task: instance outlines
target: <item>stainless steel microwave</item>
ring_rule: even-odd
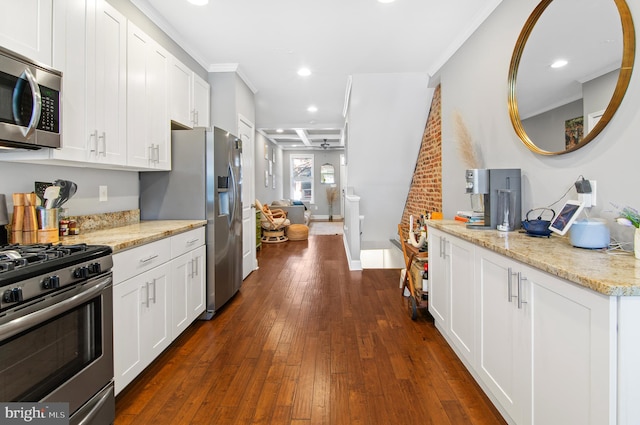
[[[0,147],[8,148],[39,149],[43,147],[55,148],[60,147],[61,100],[61,89],[62,73],[34,62],[16,53],[0,47]]]

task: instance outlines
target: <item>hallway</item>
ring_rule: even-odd
[[[382,269],[349,272],[341,235],[331,236],[311,236],[308,241],[263,245],[258,257],[259,267],[244,282],[239,294],[210,321],[197,321],[162,354],[146,371],[116,398],[116,425],[135,424],[399,424],[501,424],[505,423],[435,328],[429,314],[421,311],[416,322],[411,321],[398,285],[398,270]]]

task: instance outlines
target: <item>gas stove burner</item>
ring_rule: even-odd
[[[80,244],[66,245],[50,243],[46,244],[22,245],[16,244],[0,246],[0,287],[38,274],[53,272],[58,269],[70,267],[77,263],[89,261],[111,254],[111,248],[107,246]]]

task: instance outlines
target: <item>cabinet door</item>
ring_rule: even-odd
[[[90,68],[89,57],[91,53],[86,44],[92,40],[87,29],[94,24],[91,18],[95,3],[91,1],[79,0],[56,1],[53,15],[54,19],[55,42],[53,48],[53,66],[63,72],[64,85],[62,93],[62,122],[61,149],[50,149],[51,158],[56,159],[78,161],[89,161],[88,145],[89,141],[89,131],[86,127],[87,112],[95,105],[86,103],[93,95],[89,88],[92,84],[93,74],[86,71]],[[11,4],[22,4],[20,1]]]
[[[193,127],[193,101],[192,97],[193,73],[188,67],[173,57],[171,59],[170,77],[171,109],[171,120],[188,127]]]
[[[172,267],[172,279],[171,283],[172,289],[172,297],[171,301],[172,305],[172,318],[171,322],[172,328],[172,338],[175,339],[187,328],[190,322],[189,317],[188,295],[190,284],[190,277],[192,270],[191,253],[185,253],[171,261]]]
[[[171,307],[169,303],[169,286],[171,271],[169,262],[144,274],[144,288],[147,298],[142,300],[145,304],[142,315],[142,321],[146,339],[147,357],[147,365],[160,354],[171,343]]]
[[[126,165],[126,70],[126,42],[127,38],[126,23],[126,18],[104,0],[97,0],[96,4],[95,33],[95,91],[94,108],[89,108],[87,113],[92,125],[88,125],[92,140],[95,144],[89,146],[94,162],[117,165]]]
[[[210,127],[210,86],[204,79],[193,73],[193,127]]]
[[[168,106],[169,95],[168,88],[169,55],[162,47],[133,24],[128,21],[127,51],[127,164],[133,167],[139,167],[143,169],[150,169],[169,170],[171,166],[170,135],[170,124]]]
[[[445,234],[433,228],[428,228],[429,240],[428,246],[429,256],[429,302],[428,306],[429,310],[437,324],[446,329],[446,324],[448,320],[448,287],[447,287],[450,256],[448,256],[446,249],[446,241]]]
[[[201,246],[192,252],[192,266],[193,270],[190,282],[189,290],[188,294],[189,302],[188,301],[190,322],[191,322],[200,316],[205,310],[206,276],[206,250],[205,246]]]
[[[526,384],[519,380],[519,374],[525,374],[528,367],[527,354],[530,350],[530,345],[526,346],[530,332],[523,328],[524,314],[518,314],[517,296],[513,273],[518,271],[513,269],[514,262],[503,256],[481,248],[476,248],[477,283],[479,296],[477,327],[478,345],[477,372],[481,379],[502,406],[517,424],[524,424],[523,419],[527,416],[523,409],[523,399],[529,398],[521,392],[527,391]]]
[[[530,267],[523,267],[522,276],[527,305],[524,310],[530,323],[532,344],[530,373],[530,381],[522,383],[529,386],[532,406],[530,419],[524,422],[538,425],[555,424],[615,424],[615,403],[611,402],[616,392],[615,381],[616,341],[616,299],[580,287]]]
[[[171,166],[170,133],[170,122],[168,105],[169,97],[169,54],[158,44],[152,40],[149,46],[148,56],[147,77],[147,102],[146,106],[149,110],[148,121],[148,140],[154,150],[155,157],[151,163],[153,168],[164,170],[170,170]]]
[[[134,167],[150,168],[151,146],[148,140],[148,111],[146,82],[147,78],[146,70],[147,66],[147,52],[150,41],[147,36],[130,22],[128,22],[127,51],[127,164]]]
[[[144,355],[145,350],[143,344],[142,311],[143,297],[146,296],[140,284],[140,280],[133,278],[114,286],[113,290],[114,298],[113,312],[114,330],[114,359],[115,393],[117,394],[137,376],[145,367]]]
[[[449,302],[449,317],[447,331],[452,342],[460,355],[470,363],[474,363],[475,347],[475,324],[476,290],[474,268],[474,245],[454,237],[447,237],[447,257],[450,261],[447,280]]]
[[[172,260],[172,279],[171,283],[172,289],[172,337],[174,339],[184,331],[205,309],[205,287],[206,283],[205,272],[205,247],[201,246]]]
[[[21,0],[17,1],[2,1],[2,13],[0,13],[0,45],[36,61],[52,66],[52,0]],[[29,19],[21,19],[26,16]]]

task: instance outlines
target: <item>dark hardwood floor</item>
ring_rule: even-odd
[[[505,422],[435,328],[431,316],[421,308],[417,322],[410,319],[405,299],[400,295],[398,270],[381,269],[352,272],[348,269],[341,236],[311,236],[308,241],[264,244],[258,256],[259,268],[245,280],[239,294],[210,321],[197,321],[182,335],[140,376],[116,398],[116,425],[135,424],[385,424],[501,424]]]

